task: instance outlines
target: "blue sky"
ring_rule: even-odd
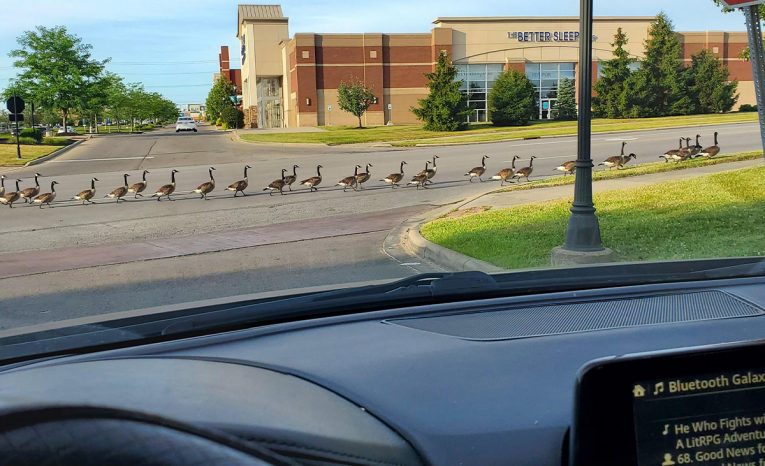
[[[0,87],[4,87],[15,74],[8,52],[16,46],[15,37],[37,25],[63,25],[92,45],[95,58],[112,58],[108,69],[122,75],[129,82],[143,82],[147,89],[160,92],[177,103],[203,102],[217,67],[217,56],[220,45],[229,45],[235,68],[238,45],[236,38],[236,1],[224,0],[77,0],[69,2],[46,0],[3,0],[3,26],[0,30]],[[578,0],[547,0],[543,2],[512,0],[483,0],[476,2],[461,0],[378,0],[365,2],[341,0],[286,0],[281,2],[285,15],[290,18],[290,34],[297,32],[428,32],[436,16],[525,16],[578,15]],[[740,31],[745,29],[742,15],[738,12],[724,15],[708,0],[640,0],[628,2],[595,0],[595,15],[653,15],[662,10],[668,13],[679,31],[712,30]]]

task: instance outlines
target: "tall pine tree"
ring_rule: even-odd
[[[558,96],[555,108],[554,109],[554,118],[557,120],[577,120],[577,108],[575,92],[575,84],[573,80],[567,78],[560,81],[558,92]]]
[[[631,75],[625,84],[625,89],[620,100],[625,116],[634,117],[648,117],[687,114],[693,111],[692,101],[688,95],[683,75],[684,69],[682,65],[682,48],[672,23],[663,11],[649,27],[649,35],[645,43],[645,56],[641,63],[640,69]]]
[[[729,81],[728,70],[716,56],[708,50],[703,50],[692,57],[692,65],[686,72],[689,91],[694,103],[694,109],[696,113],[718,113],[730,111],[736,102],[738,97],[736,93],[738,81]]]
[[[620,98],[624,91],[624,85],[632,73],[630,67],[636,60],[624,49],[628,42],[627,36],[622,29],[618,28],[612,44],[613,50],[613,58],[603,63],[601,76],[596,80],[594,88],[595,92],[592,102],[593,112],[596,117],[607,118],[618,118],[623,116]]]
[[[470,111],[467,106],[467,96],[460,92],[461,81],[456,81],[457,71],[445,52],[441,52],[438,58],[435,71],[424,74],[428,80],[429,94],[426,98],[419,100],[420,107],[412,107],[411,110],[417,118],[424,122],[424,129],[434,131],[453,131],[465,128],[468,115]]]

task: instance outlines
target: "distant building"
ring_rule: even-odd
[[[204,104],[184,104],[179,106],[180,113],[184,116],[190,117],[194,119],[195,121],[199,121],[203,119],[206,108]]]
[[[578,88],[580,74],[578,69],[579,17],[441,17],[434,20],[431,32],[404,34],[365,33],[349,34],[296,33],[289,38],[288,21],[279,5],[238,5],[237,34],[241,47],[243,105],[248,125],[263,127],[289,127],[327,125],[356,125],[356,117],[338,109],[337,88],[342,81],[360,80],[373,90],[378,99],[364,116],[364,125],[404,124],[417,122],[410,108],[428,94],[427,81],[424,74],[433,70],[439,52],[446,51],[456,66],[471,110],[468,120],[473,123],[488,121],[487,96],[499,74],[510,69],[525,73],[538,89],[538,119],[551,118],[550,110],[555,104],[559,82],[565,78],[574,79]],[[755,103],[751,65],[738,56],[747,45],[746,32],[701,31],[679,33],[684,62],[690,66],[691,55],[705,48],[722,60],[730,72],[730,78],[739,81],[739,104]],[[603,61],[612,59],[612,38],[620,26],[628,36],[627,52],[640,59],[644,52],[643,44],[654,17],[596,17],[593,26],[593,78],[597,79]]]

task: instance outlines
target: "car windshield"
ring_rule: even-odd
[[[43,3],[32,8],[17,0],[3,5],[5,21],[0,31],[0,176],[0,336],[25,335],[53,326],[67,328],[86,321],[92,328],[133,311],[146,318],[204,303],[232,302],[380,284],[423,274],[469,271],[497,274],[523,271],[528,290],[542,269],[545,286],[603,286],[599,264],[632,264],[640,268],[610,269],[620,280],[657,282],[684,279],[678,261],[765,256],[763,136],[754,77],[761,38],[748,35],[743,13],[714,0],[645,1],[632,4],[595,0],[591,25],[576,1],[451,3],[447,2],[361,4],[284,0],[279,4],[239,4],[229,1],[182,3],[164,1]],[[716,269],[715,277],[761,273],[757,258],[744,263],[693,265],[686,270]]]

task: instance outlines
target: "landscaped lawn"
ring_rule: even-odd
[[[316,132],[274,133],[254,133],[242,134],[241,138],[245,141],[279,143],[319,143],[331,145],[378,142],[387,142],[397,146],[412,146],[418,144],[432,144],[482,142],[507,139],[530,138],[546,136],[576,135],[576,121],[535,121],[531,125],[522,127],[496,127],[489,124],[473,125],[468,130],[456,132],[438,132],[426,131],[419,125],[378,126],[359,129],[345,126],[333,126],[321,127],[326,131]],[[725,114],[697,115],[639,119],[594,119],[592,125],[593,132],[621,131],[678,127],[698,125],[710,125],[757,121],[757,112],[736,112]]]
[[[765,190],[761,187],[765,175],[765,166],[677,181],[666,182],[637,188],[606,192],[595,196],[604,245],[614,250],[621,261],[689,259],[693,258],[765,255],[765,234],[763,230],[765,215]],[[519,268],[549,266],[551,248],[563,244],[570,205],[568,200],[559,200],[505,209],[491,210],[473,215],[439,219],[424,225],[420,231],[427,239],[443,246],[506,268]]]
[[[21,151],[22,159],[17,159],[16,144],[0,144],[0,166],[18,166],[23,165],[28,162],[49,154],[63,147],[59,145],[20,145]]]

